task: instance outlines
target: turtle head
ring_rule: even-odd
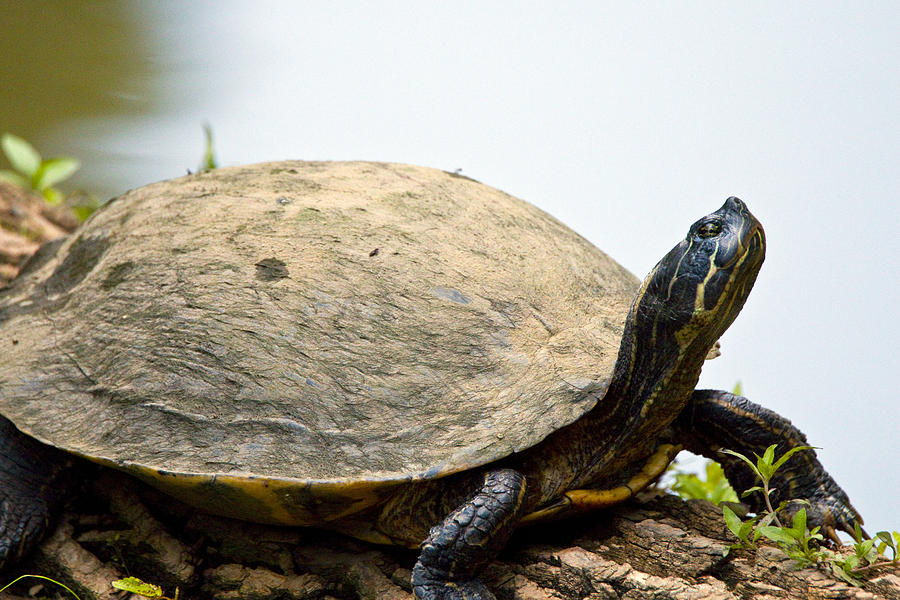
[[[685,353],[705,355],[733,321],[742,307],[754,283],[765,254],[765,240],[763,228],[741,200],[730,196],[721,208],[692,224],[685,238],[660,261],[647,278],[635,304],[635,319],[644,321],[644,326],[652,326],[653,339],[673,336],[683,359]]]
[[[683,409],[698,381],[704,360],[715,343],[737,316],[749,294],[764,258],[765,242],[763,228],[741,200],[731,197],[717,210],[692,224],[684,239],[663,257],[646,278],[633,303],[624,328],[614,374],[606,394],[608,401],[597,405],[595,420],[583,419],[586,427],[594,428],[601,441],[594,464],[625,465],[648,447],[634,443],[638,440],[657,440],[659,435]],[[617,431],[610,439],[609,423],[614,423]]]

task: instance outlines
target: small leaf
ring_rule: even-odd
[[[41,163],[41,158],[39,154],[31,144],[19,137],[9,133],[5,133],[0,140],[3,150],[13,168],[28,178],[32,177],[39,167]]]
[[[731,501],[723,500],[721,506],[728,506],[736,515],[742,519],[746,518],[750,511],[748,506],[739,502],[735,501]]]
[[[754,492],[758,491],[762,492],[764,491],[762,487],[758,486],[754,486],[744,491],[741,495],[742,498],[748,496]]]
[[[771,540],[791,546],[795,543],[794,537],[790,534],[788,529],[775,526],[765,526],[757,528],[757,529],[762,535]]]
[[[856,554],[859,558],[864,559],[869,553],[873,547],[875,542],[874,538],[869,540],[866,540],[860,543],[855,546],[855,550]]]
[[[89,217],[97,210],[97,206],[83,205],[78,205],[71,207],[79,221],[83,222]]]
[[[161,586],[146,583],[135,577],[128,577],[126,578],[114,581],[110,584],[115,588],[150,598],[163,598]]]
[[[791,449],[781,456],[773,465],[774,470],[777,470],[779,468],[794,454],[801,451],[808,450],[814,450],[815,448],[811,446],[799,446]]]
[[[768,446],[764,452],[762,459],[767,465],[772,465],[774,461],[774,454],[777,447],[777,443],[772,445]]]
[[[81,163],[77,159],[68,157],[60,157],[44,161],[39,167],[37,175],[36,187],[41,190],[45,188],[53,186],[69,178],[81,167]]]
[[[882,540],[886,547],[890,547],[896,556],[897,548],[895,542],[891,535],[889,531],[881,531],[876,534],[876,537]],[[860,529],[858,523],[855,525],[856,529]]]
[[[738,537],[743,541],[748,541],[749,534],[753,527],[755,523],[751,520],[743,522],[738,533]]]
[[[727,528],[740,539],[745,541],[746,537],[741,535],[741,531],[743,523],[739,517],[727,506],[723,506],[722,509]]]
[[[753,471],[757,476],[761,476],[760,475],[759,471],[752,461],[745,456],[737,452],[727,449],[721,449],[720,452],[734,456],[745,462]]]
[[[771,466],[764,461],[765,458],[757,457],[757,471],[761,480],[762,480],[764,484],[768,484],[773,474],[773,470]]]
[[[777,445],[770,445],[765,451],[762,457],[757,456],[757,468],[763,479],[763,481],[768,482],[771,478],[775,470],[773,466],[774,456],[775,449]]]
[[[798,540],[806,534],[807,513],[805,509],[800,509],[795,514],[793,520],[792,533]]]

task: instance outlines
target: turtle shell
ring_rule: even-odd
[[[0,412],[23,431],[50,445],[136,474],[162,488],[219,512],[266,521],[305,523],[339,517],[376,501],[382,492],[404,481],[435,478],[488,463],[533,445],[593,407],[609,384],[627,311],[640,283],[635,277],[580,236],[534,206],[463,176],[427,168],[382,163],[281,162],[222,169],[146,186],[112,200],[67,240],[41,250],[0,298]]]

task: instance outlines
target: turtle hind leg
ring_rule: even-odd
[[[494,600],[495,596],[477,578],[477,573],[483,565],[490,561],[505,544],[515,528],[522,512],[525,489],[524,475],[514,470],[502,469],[486,473],[482,486],[444,519],[440,525],[433,527],[427,539],[422,543],[420,556],[412,572],[412,585],[416,597],[425,600]]]
[[[43,537],[55,511],[64,497],[67,483],[65,471],[70,462],[68,455],[43,445],[20,432],[5,418],[0,417],[0,570],[28,553]]]
[[[762,456],[768,445],[777,444],[776,454],[780,456],[792,448],[808,445],[805,435],[787,419],[743,397],[717,390],[696,390],[674,425],[678,431],[677,437],[688,450],[720,462],[730,483],[739,493],[757,484],[754,473],[740,459],[718,452],[722,449],[730,449],[752,458],[754,453]],[[817,458],[814,449],[796,453],[780,467],[771,480],[770,486],[776,490],[772,495],[773,505],[785,500],[807,500],[809,505],[791,504],[786,511],[790,514],[803,506],[806,510],[809,527],[820,525],[833,541],[840,543],[835,530],[841,530],[854,535],[854,524],[862,525],[863,521],[843,490],[825,470]],[[756,511],[764,510],[765,506],[760,493],[754,493],[744,499]]]

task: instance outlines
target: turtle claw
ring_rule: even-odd
[[[868,537],[861,528],[863,521],[844,491],[826,471],[803,433],[785,418],[743,397],[717,390],[695,390],[688,405],[675,422],[675,426],[687,449],[720,462],[729,481],[736,490],[748,489],[758,483],[757,478],[738,455],[722,454],[719,450],[726,448],[744,456],[763,456],[767,449],[778,447],[783,452],[801,448],[805,451],[792,454],[787,461],[778,460],[779,467],[771,476],[768,487],[773,493],[770,499],[775,503],[786,501],[791,502],[778,512],[791,519],[801,508],[805,508],[808,528],[820,527],[823,536],[840,546],[839,530],[857,539],[861,536]],[[768,509],[768,503],[763,504],[761,494],[752,494],[745,501],[757,514]]]
[[[801,508],[806,508],[807,520],[807,526],[811,528],[819,526],[823,535],[837,546],[841,546],[845,543],[838,536],[839,531],[845,532],[855,540],[862,539],[869,539],[869,535],[862,529],[863,519],[850,503],[843,491],[838,488],[837,493],[827,494],[810,499],[806,502],[789,505],[786,511],[791,518]]]

